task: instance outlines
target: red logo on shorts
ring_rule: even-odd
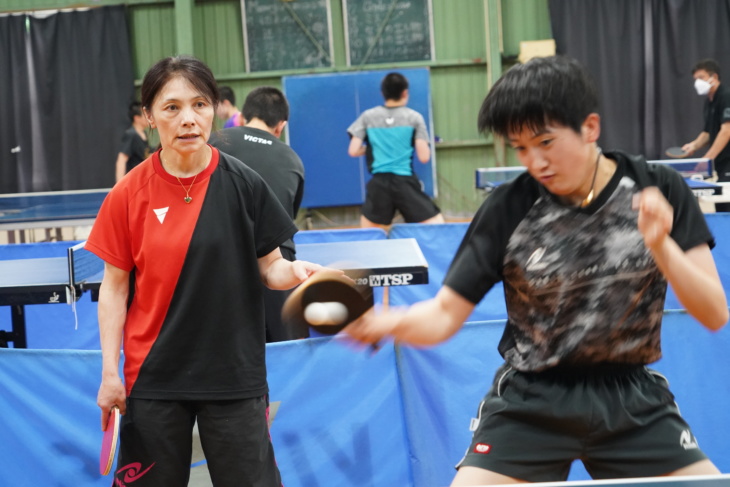
[[[475,445],[474,449],[474,453],[484,454],[488,454],[491,450],[491,445],[486,444],[482,443],[479,443]]]
[[[132,483],[144,476],[155,464],[154,463],[142,471],[142,464],[138,462],[133,462],[117,470],[114,476],[119,476],[119,474],[123,473],[123,479],[115,478],[114,485],[118,487],[126,487],[127,483]]]

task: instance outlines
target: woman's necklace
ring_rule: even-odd
[[[596,160],[594,173],[591,186],[590,191],[586,198],[581,202],[580,207],[583,208],[589,205],[593,201],[594,197],[594,189],[601,155],[602,151],[599,147],[598,154]]]
[[[189,193],[191,191],[197,177],[199,173],[194,176],[194,177],[192,182],[188,188],[186,189],[179,177],[175,175],[175,177],[178,181],[181,186],[186,193],[186,195],[184,198],[185,203],[187,204],[191,203],[192,199],[192,198]],[[163,165],[166,166],[168,165],[164,159],[162,159]]]
[[[187,194],[184,198],[185,203],[189,204],[192,200],[192,198],[189,194],[189,192],[192,188],[195,182],[196,177],[197,179],[197,174],[196,174],[190,186],[186,189],[184,185],[182,183],[179,177],[175,176],[178,181]]]

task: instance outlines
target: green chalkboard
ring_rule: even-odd
[[[427,61],[433,59],[433,51],[431,13],[431,0],[343,0],[347,42],[348,64],[352,66],[407,61]]]
[[[332,66],[331,18],[328,0],[241,0],[246,61],[247,71],[263,71],[326,67]]]

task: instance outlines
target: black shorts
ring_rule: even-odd
[[[193,428],[197,418],[200,438],[213,484],[217,486],[230,486],[251,485],[273,487],[281,487],[281,481],[268,431],[268,400],[266,396],[249,399],[224,401],[168,401],[127,398],[127,411],[120,424],[120,441],[118,458],[112,486],[127,485],[138,487],[184,487],[188,485],[191,467]]]
[[[504,364],[498,371],[491,389],[480,405],[476,428],[469,450],[457,467],[474,466],[530,482],[562,481],[567,479],[572,461],[580,459],[593,479],[644,477],[665,474],[707,458],[699,448],[690,428],[681,416],[665,377],[643,366],[624,366],[612,365],[554,369],[539,373],[522,373]]]
[[[439,214],[440,210],[427,194],[423,192],[421,183],[417,176],[402,176],[390,173],[380,173],[374,175],[368,183],[366,200],[362,208],[362,214],[373,223],[384,225],[388,225],[392,222],[396,209],[400,212],[407,223],[418,223],[429,219]]]

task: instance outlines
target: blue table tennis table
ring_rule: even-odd
[[[98,292],[103,276],[104,262],[94,254],[85,249],[83,242],[68,249],[67,256],[61,257],[22,259],[0,261],[0,306],[11,306],[12,332],[0,331],[0,346],[5,346],[12,341],[15,348],[27,348],[25,313],[24,306],[31,304],[46,304],[73,303],[85,292],[91,292],[92,300],[98,299]],[[361,286],[387,288],[393,286],[428,284],[428,264],[416,240],[409,239],[388,239],[372,241],[353,241],[298,245],[297,258],[330,267],[341,269]]]
[[[661,160],[651,160],[647,163],[665,165],[673,168],[683,175],[688,185],[696,197],[721,195],[723,191],[723,186],[707,180],[713,176],[712,161],[706,158],[695,158],[691,159]],[[476,188],[489,192],[501,184],[515,178],[527,170],[524,166],[517,167],[483,168],[476,169]]]
[[[104,263],[96,256],[83,248],[83,242],[68,249],[66,257],[57,257],[5,260],[0,260],[0,306],[10,306],[12,331],[0,331],[0,346],[7,346],[8,342],[13,342],[14,348],[27,348],[26,334],[25,305],[36,304],[71,304],[79,299],[85,291],[91,291],[93,299],[97,297],[103,274]]]
[[[39,228],[54,228],[92,225],[97,215],[103,201],[110,190],[110,188],[83,190],[8,194],[0,194],[0,231],[7,231],[10,243],[15,243],[15,231],[20,231]],[[25,240],[22,231],[20,241]]]

